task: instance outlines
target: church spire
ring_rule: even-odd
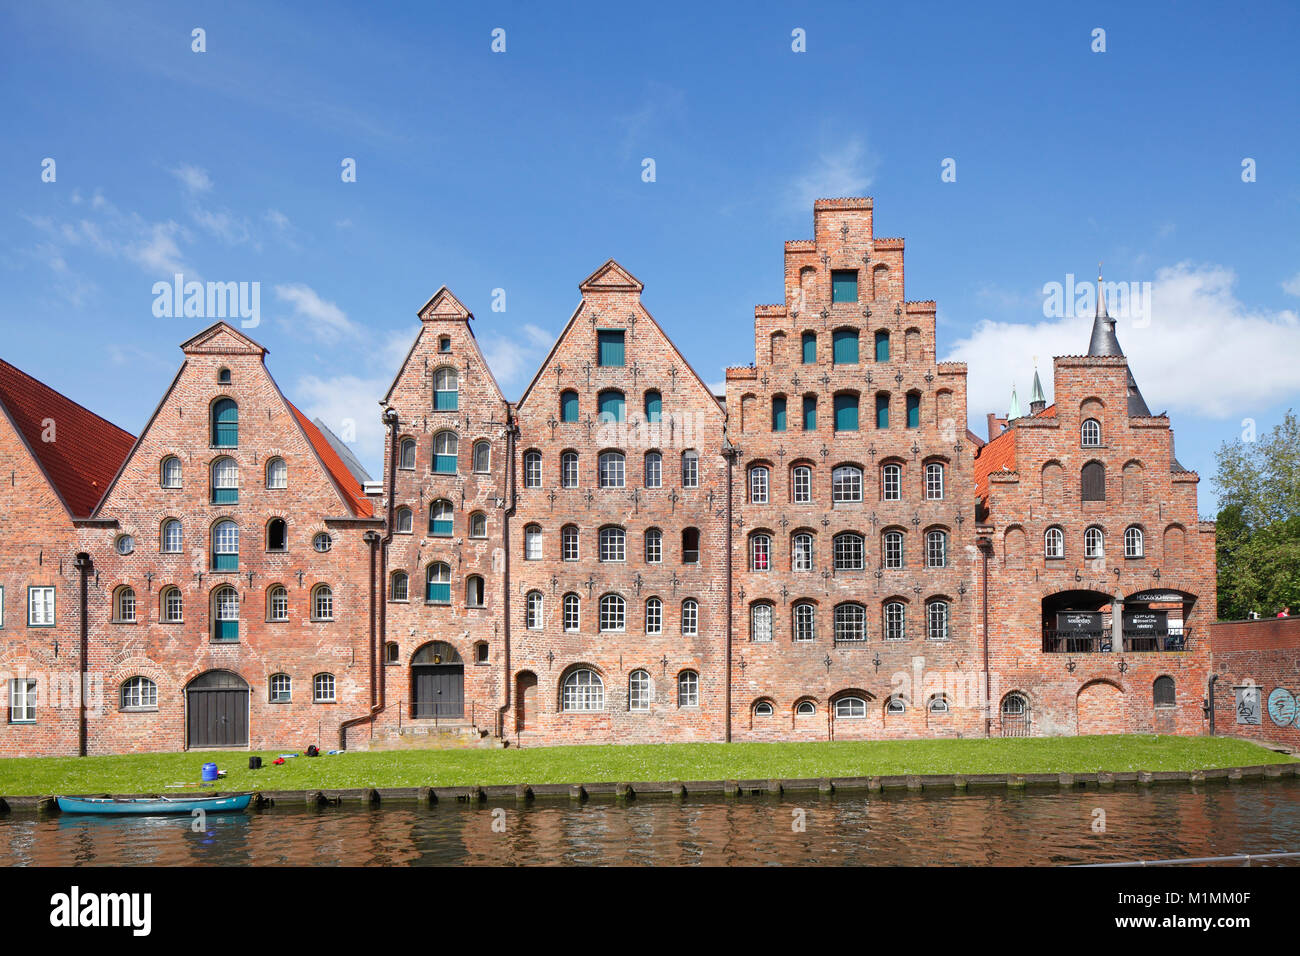
[[[1105,299],[1101,268],[1100,262],[1097,284],[1097,303],[1088,354],[1090,356],[1120,356],[1124,354],[1118,342],[1115,331],[1115,320],[1108,315]]]
[[[1007,418],[1008,423],[1023,416],[1017,395],[1016,389],[1013,382],[1010,405]]]
[[[1030,411],[1031,415],[1037,415],[1045,409],[1046,405],[1046,400],[1037,368],[1035,363],[1033,382],[1030,403]]]

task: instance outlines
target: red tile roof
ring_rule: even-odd
[[[289,406],[314,449],[347,502],[356,516],[368,518],[374,516],[371,503],[360,484],[319,429],[294,405],[290,401]]]
[[[1016,432],[1014,427],[1010,427],[978,449],[974,464],[974,473],[977,495],[981,502],[987,503],[988,489],[988,478],[991,472],[1005,470],[1017,471],[1017,451]],[[1033,417],[1056,418],[1056,406],[1052,404]]]
[[[56,492],[74,518],[88,518],[135,444],[133,436],[8,363],[0,359],[0,402],[21,433]],[[53,420],[54,441],[43,441],[46,420]]]

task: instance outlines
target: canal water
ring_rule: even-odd
[[[391,802],[380,808],[337,807],[319,810],[282,806],[264,812],[208,817],[204,828],[195,833],[190,818],[119,819],[14,813],[0,818],[0,865],[288,866],[613,865],[1050,865],[1196,857],[1300,850],[1300,779],[1262,782],[1104,790],[973,790],[968,792],[798,794],[779,797],[644,797],[624,803],[598,799],[582,804],[540,799],[530,804],[441,804],[431,807]]]

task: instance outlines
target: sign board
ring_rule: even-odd
[[[1146,590],[1137,592],[1125,599],[1126,602],[1149,603],[1184,602],[1187,596],[1178,591]]]
[[[1102,614],[1098,612],[1057,612],[1057,631],[1079,633],[1094,633],[1102,631]]]
[[[1127,633],[1135,633],[1139,636],[1161,636],[1168,633],[1167,620],[1167,615],[1165,611],[1140,611],[1132,612],[1126,611],[1123,615],[1123,630]]]

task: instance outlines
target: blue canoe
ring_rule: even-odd
[[[56,797],[60,812],[71,813],[124,815],[188,814],[196,810],[212,813],[241,812],[247,808],[251,799],[251,793],[224,797],[171,797],[103,798]]]

